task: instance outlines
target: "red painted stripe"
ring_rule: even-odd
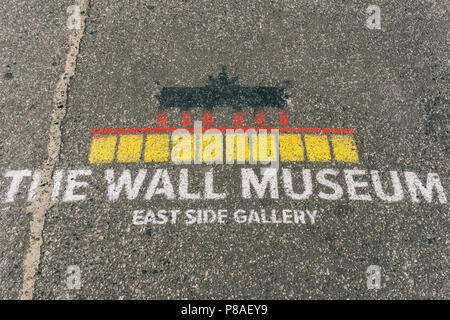
[[[285,109],[281,109],[279,112],[279,124],[282,125],[289,125],[288,115],[286,110]]]
[[[161,110],[158,114],[158,120],[157,122],[159,126],[167,126],[168,120],[168,116],[166,112]]]
[[[258,112],[257,110],[256,117],[256,124],[259,125],[265,125],[266,123],[265,114],[263,110],[259,110]]]
[[[182,127],[184,125],[190,125],[191,123],[191,116],[189,111],[182,111],[181,114],[181,123]]]
[[[266,130],[278,130],[281,132],[306,133],[337,133],[352,134],[356,132],[354,129],[346,128],[316,128],[294,127],[206,127],[202,127],[202,132],[206,131],[210,129],[215,129],[224,132],[227,130],[236,130],[241,129],[245,131],[250,129],[259,130],[265,129]],[[193,133],[194,129],[193,127],[156,127],[154,128],[97,128],[90,130],[94,134],[115,134],[138,133],[149,133],[172,132],[179,129],[183,129]]]
[[[235,111],[237,112],[234,112],[234,116],[233,123],[235,126],[239,126],[243,125],[243,113],[239,111]]]
[[[210,112],[204,112],[203,115],[203,125],[212,125],[214,121],[213,116],[214,115]]]

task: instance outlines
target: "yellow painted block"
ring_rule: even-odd
[[[115,149],[117,141],[117,136],[111,135],[105,136],[94,136],[91,145],[90,153],[88,158],[90,163],[110,163],[114,160]]]
[[[170,134],[148,134],[146,138],[145,148],[144,155],[144,162],[165,162],[169,161],[169,156]]]
[[[143,142],[143,135],[122,135],[120,138],[118,147],[117,156],[117,162],[139,162],[141,157],[142,148]]]
[[[260,133],[251,134],[247,133],[237,132],[235,133],[227,133],[225,140],[226,152],[225,154],[227,163],[233,163],[233,161],[237,161],[238,163],[251,162],[252,159],[256,164],[257,161],[264,162],[276,161],[277,157],[277,153],[275,136],[269,133],[265,135]],[[250,159],[250,154],[253,157]]]
[[[258,152],[259,146],[259,142],[260,140],[257,134],[253,135],[248,135],[245,147],[245,151],[246,161],[247,159],[249,163],[256,163],[259,159],[258,155],[259,151]]]
[[[194,158],[194,134],[185,133],[179,132],[181,133],[173,132],[171,139],[172,143],[171,148],[171,161],[175,163],[191,163]]]
[[[280,134],[279,139],[280,161],[304,161],[304,149],[302,141],[300,134]]]
[[[195,159],[195,153],[196,149],[195,140],[195,135],[186,133],[174,133],[172,136],[172,141],[171,160],[175,163],[192,163]],[[199,160],[207,163],[222,162],[223,160],[223,135],[220,133],[208,133],[200,135],[201,151]]]
[[[206,163],[223,163],[223,136],[220,132],[218,133],[206,133],[202,135],[202,160]]]
[[[331,138],[332,146],[335,160],[341,162],[349,162],[358,163],[359,161],[356,143],[354,137],[351,135],[332,135]]]
[[[250,161],[250,147],[249,136],[251,136],[252,154],[252,158],[256,163],[258,154],[258,136],[255,131],[255,135],[249,135],[245,133],[239,132],[231,133],[227,133],[225,138],[226,154],[225,152],[226,159],[226,163],[233,163],[235,160],[238,163],[244,163]]]
[[[305,141],[306,151],[308,156],[308,160],[314,162],[322,162],[331,161],[331,154],[327,135],[304,135]]]
[[[269,133],[263,134],[259,133],[261,134],[258,134],[258,161],[263,162],[265,162],[276,161],[278,157],[277,156],[277,150],[276,146],[277,142],[276,140],[276,136]],[[279,137],[281,135],[278,135],[278,139]]]
[[[232,163],[236,160],[239,162],[244,162],[249,159],[248,144],[248,138],[245,134],[241,133],[226,134],[225,140],[226,152],[225,154],[226,158],[226,163]]]

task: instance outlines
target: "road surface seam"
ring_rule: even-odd
[[[70,79],[74,76],[76,67],[76,62],[79,51],[79,46],[84,33],[86,14],[81,14],[81,28],[71,30],[68,39],[69,48],[66,58],[64,71],[60,76],[55,88],[53,98],[51,120],[49,132],[48,158],[44,161],[40,170],[40,182],[36,192],[34,201],[26,208],[26,212],[31,215],[30,224],[30,231],[29,246],[22,265],[23,271],[23,281],[20,296],[20,300],[31,300],[33,297],[36,273],[38,269],[40,261],[40,250],[42,243],[42,233],[44,225],[46,212],[53,206],[51,199],[53,184],[52,176],[56,164],[59,160],[61,145],[61,123],[65,116],[66,112],[67,95]],[[89,0],[75,0],[75,4],[79,7],[81,12],[85,13],[89,4]]]

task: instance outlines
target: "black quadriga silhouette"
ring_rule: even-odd
[[[244,107],[251,107],[257,109],[265,107],[271,107],[282,108],[286,107],[286,100],[288,96],[283,87],[252,87],[242,86],[238,84],[238,77],[228,78],[225,67],[223,67],[217,79],[209,75],[209,83],[203,87],[164,87],[157,97],[161,109],[170,108],[179,108],[182,110],[189,110],[196,107],[202,107],[206,109],[211,109],[218,106],[230,106],[236,110],[240,110]]]

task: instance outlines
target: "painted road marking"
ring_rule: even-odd
[[[94,135],[91,145],[89,163],[97,164],[117,162],[121,163],[152,162],[173,162],[178,163],[182,162],[189,163],[193,161],[196,148],[194,134],[176,133],[172,135],[165,133],[151,134]],[[279,133],[279,150],[281,162],[297,162],[306,160],[310,162],[343,162],[358,163],[359,159],[355,140],[352,134],[313,134]],[[250,160],[250,146],[248,136],[242,133],[226,134],[224,138],[221,133],[200,133],[202,149],[200,157],[203,162],[216,162],[222,160],[225,152],[225,158],[226,162],[233,160],[244,162]],[[259,133],[253,137],[252,150],[253,159],[260,162],[276,160],[275,136],[268,134],[264,136]]]
[[[279,114],[279,124],[282,125],[289,125],[288,115],[286,110],[284,109],[280,109]]]
[[[302,135],[298,134],[282,134],[279,136],[280,152],[280,160],[283,162],[287,162],[304,161],[304,148],[302,140]]]
[[[168,162],[170,154],[169,152],[170,136],[167,134],[149,134],[146,138],[145,148],[144,155],[144,162]]]
[[[334,156],[336,161],[343,162],[352,162],[356,163],[359,162],[356,143],[352,136],[345,135],[332,135],[331,140]]]
[[[327,135],[304,135],[305,142],[307,155],[309,161],[316,162],[327,162],[331,161],[331,153]]]
[[[117,152],[117,156],[116,158],[118,162],[128,163],[133,162],[139,162],[141,158],[142,147],[143,141],[143,135],[122,135],[120,138]]]
[[[89,157],[89,163],[109,163],[114,160],[116,143],[117,141],[117,136],[112,135],[108,136],[98,136],[98,135],[93,138],[91,145],[91,151]]]
[[[239,126],[235,127],[201,127],[200,129],[203,131],[207,131],[211,129],[220,130],[218,131],[225,132],[228,130],[236,130],[240,129],[245,131],[253,129],[258,130],[264,129],[269,131],[276,130],[280,132],[303,133],[318,133],[325,134],[329,133],[342,134],[353,134],[357,132],[353,129],[349,128],[326,128],[304,127],[291,127],[269,126],[260,127],[256,126]],[[154,127],[150,128],[97,128],[90,130],[94,134],[109,134],[154,133],[172,132],[176,131],[180,129],[180,127]],[[194,132],[194,127],[182,127],[182,129],[190,132]]]

